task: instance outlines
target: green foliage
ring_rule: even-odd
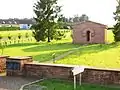
[[[5,47],[6,47],[6,42],[2,42],[4,43],[0,43],[1,55],[3,55]]]
[[[29,37],[29,33],[26,33],[25,36],[27,39]]]
[[[0,40],[3,38],[1,34],[0,35]]]
[[[20,32],[18,35],[19,40],[20,39],[21,39],[22,36]]]
[[[11,41],[12,36],[10,33],[8,36],[9,41],[10,39]]]
[[[16,30],[20,30],[20,28],[18,27],[0,27],[0,31],[11,31]]]
[[[57,31],[54,37],[55,40],[62,40],[60,39],[65,38],[65,32],[61,31]]]
[[[55,31],[55,25],[56,27],[55,19],[57,19],[59,15],[60,10],[61,12],[61,7],[57,5],[57,0],[38,0],[36,4],[35,2],[34,9],[34,10],[36,17],[34,17],[35,22],[36,20],[36,24],[35,24],[31,27],[34,29],[33,33],[35,38],[37,42],[41,41],[45,41],[46,38],[48,38],[48,42],[51,42],[49,41],[53,38]]]
[[[120,41],[120,3],[118,3],[118,6],[116,8],[116,12],[114,12],[115,17],[114,18],[117,23],[115,24],[117,25],[114,25],[113,33],[114,35],[114,39],[116,42]]]

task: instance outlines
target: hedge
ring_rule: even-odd
[[[20,30],[20,28],[18,27],[0,27],[0,31],[11,31],[16,30]]]

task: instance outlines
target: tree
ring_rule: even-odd
[[[116,42],[120,41],[120,0],[117,0],[118,4],[118,6],[116,8],[116,12],[114,12],[115,17],[114,18],[116,22],[116,25],[115,23],[113,31],[114,37],[115,42]]]
[[[59,14],[61,10],[61,6],[58,6],[57,4],[57,0],[38,0],[37,3],[35,3],[33,7],[34,7],[34,10],[36,17],[34,17],[35,22],[37,22],[33,25],[33,29],[35,29],[35,31],[33,31],[34,36],[37,42],[41,41],[45,41],[46,38],[48,38],[48,42],[50,42],[54,35],[55,31],[55,26],[56,24],[55,19],[56,21],[59,17]]]
[[[85,14],[81,14],[83,15],[79,18],[80,22],[84,21],[88,21],[89,19],[89,17]]]
[[[74,22],[80,22],[89,20],[89,17],[85,14],[80,15],[82,16],[76,15],[74,16],[73,21]]]
[[[77,15],[75,15],[73,19],[73,22],[79,22],[79,16]]]

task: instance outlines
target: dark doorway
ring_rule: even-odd
[[[89,43],[90,39],[90,31],[87,31],[87,40]]]

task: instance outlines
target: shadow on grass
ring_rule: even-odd
[[[65,50],[63,51],[51,52],[43,54],[34,55],[33,58],[35,61],[42,62],[49,61],[53,59],[53,56],[51,56],[55,53],[56,53],[55,56],[56,57],[57,57],[67,52],[68,51],[70,50]]]
[[[96,53],[107,50],[115,48],[119,46],[120,44],[120,43],[112,43],[110,44],[97,44],[85,46],[83,46],[79,49],[80,53],[81,54],[85,54],[90,53],[88,54],[92,53]]]
[[[22,47],[20,46],[24,47],[34,45],[40,45],[40,43],[19,43],[17,44],[12,44],[5,47],[9,48],[16,47]]]
[[[38,45],[33,47],[23,49],[23,51],[28,52],[38,52],[45,51],[58,50],[62,50],[76,48],[80,46],[80,45],[69,43],[56,43],[52,44],[50,43],[46,43],[42,45]]]

